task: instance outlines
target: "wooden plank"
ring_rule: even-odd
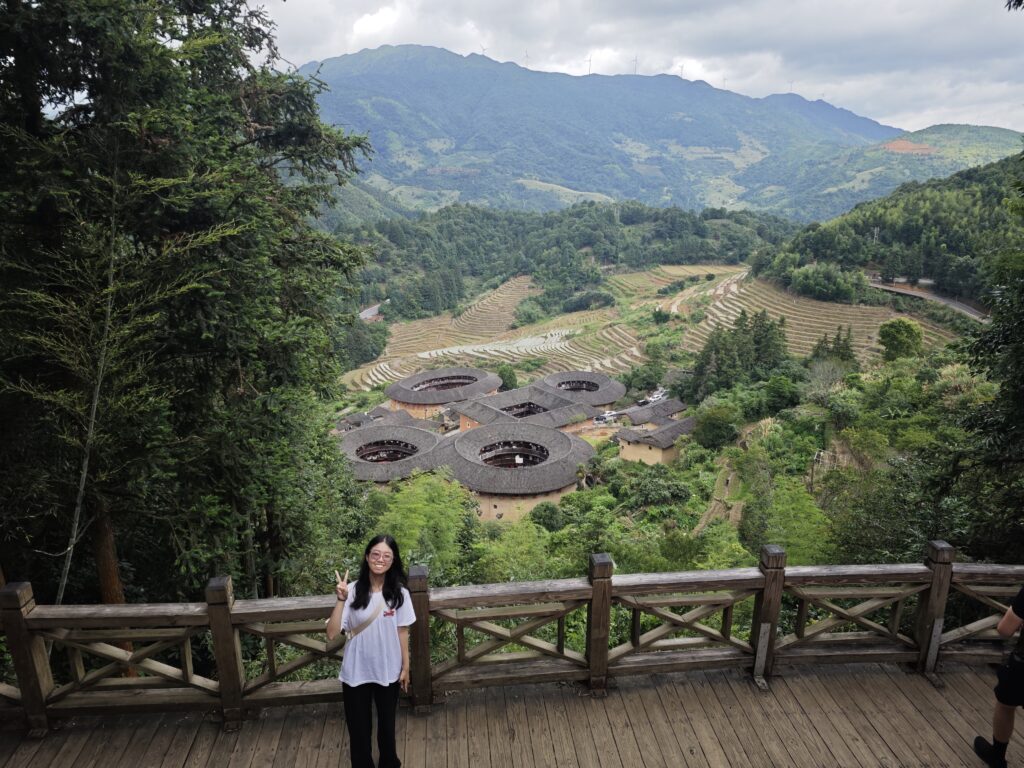
[[[205,722],[202,730],[206,732],[212,726],[214,739],[210,747],[203,751],[198,739],[188,759],[188,768],[222,768],[228,765],[240,734],[245,731],[245,723],[238,729],[228,731],[224,730],[219,720]]]
[[[97,629],[204,626],[208,624],[206,603],[162,603],[157,604],[93,605],[39,605],[26,618],[27,627],[32,630],[67,628]]]
[[[94,732],[100,729],[102,721],[98,718],[82,718],[75,721],[67,734],[67,738],[59,751],[47,765],[47,768],[72,768],[90,740]],[[3,759],[0,757],[0,765],[3,765]]]
[[[625,725],[629,722],[624,701],[617,687],[610,690],[606,697],[593,699],[593,704],[603,710],[604,718],[612,735],[620,762],[623,768],[644,768],[643,754],[632,729]]]
[[[196,713],[190,713],[178,718],[172,737],[161,762],[155,764],[162,768],[182,768],[187,762],[193,746],[199,736],[204,720],[203,716]]]
[[[889,679],[899,695],[903,696],[909,704],[908,708],[917,714],[912,723],[936,733],[956,753],[963,764],[970,765],[976,758],[973,748],[974,733],[961,714],[951,707],[948,700],[923,676],[918,674],[909,674],[891,666],[886,666],[880,670]]]
[[[545,708],[554,746],[555,762],[557,766],[589,768],[588,763],[581,764],[577,758],[576,751],[572,738],[573,724],[569,721],[560,685],[545,685],[543,689],[543,704]]]
[[[836,691],[842,691],[846,699],[844,711],[862,718],[870,723],[888,747],[896,756],[899,765],[914,765],[920,762],[935,762],[935,755],[926,747],[922,750],[910,741],[919,741],[907,732],[908,726],[903,718],[884,715],[874,700],[878,691],[866,691],[858,682],[859,674],[851,673],[850,669],[837,670],[833,668],[826,668],[819,672],[819,677]]]
[[[169,714],[162,717],[152,736],[147,744],[140,760],[132,765],[132,768],[139,766],[160,766],[168,752],[181,720],[181,716],[176,714]]]
[[[616,575],[612,577],[612,590],[615,597],[630,595],[646,595],[687,592],[707,592],[723,590],[757,590],[763,586],[763,576],[758,568],[736,568],[738,569]]]
[[[237,624],[248,624],[262,622],[312,621],[318,619],[322,622],[327,619],[333,609],[337,599],[333,592],[329,595],[321,595],[281,598],[259,599],[236,599],[232,606],[232,623]]]
[[[217,699],[192,688],[171,688],[165,689],[99,690],[74,693],[47,707],[49,717],[59,718],[80,715],[103,715],[130,712],[211,711],[217,707]]]
[[[425,713],[417,714],[411,708],[405,711],[404,718],[406,722],[406,739],[404,752],[401,756],[405,768],[425,768],[428,764],[428,757],[426,753],[427,739],[427,724],[429,717],[436,716],[436,713],[429,715]]]
[[[624,727],[628,722],[639,747],[641,744],[641,755],[644,765],[648,768],[671,768],[674,764],[663,752],[653,724],[648,716],[640,696],[638,688],[648,677],[620,679],[617,694],[625,710],[626,719],[621,723]]]
[[[658,693],[659,688],[669,685],[664,676],[656,675],[640,678],[635,689],[647,718],[650,723],[666,763],[670,766],[686,765],[690,768],[697,768],[706,764],[703,754],[688,724],[681,727],[675,726]]]
[[[870,676],[870,684],[865,687],[875,694],[872,699],[885,718],[906,724],[906,741],[923,756],[930,752],[935,755],[939,764],[957,765],[972,762],[973,749],[958,754],[955,738],[952,746],[945,740],[950,737],[945,728],[935,730],[926,718],[922,717],[912,700],[905,696],[900,685],[892,684],[884,671],[879,667],[875,667]],[[864,686],[868,678],[859,680],[857,684]]]
[[[144,765],[143,758],[157,734],[164,717],[172,718],[172,714],[163,716],[145,716],[141,718],[128,743],[117,762],[104,763],[106,767],[115,765],[121,768],[136,768],[140,765]]]
[[[688,697],[684,702],[680,693],[680,680],[685,676],[677,674],[662,678],[662,683],[656,686],[656,691],[676,736],[677,743],[686,756],[687,765],[708,765],[712,768],[729,768],[730,762],[706,713],[696,697]]]
[[[754,744],[742,742],[735,734],[726,714],[720,703],[711,691],[707,679],[701,675],[687,674],[677,676],[675,680],[676,692],[689,713],[692,707],[699,707],[698,717],[693,721],[696,733],[699,726],[707,734],[703,724],[706,718],[711,737],[725,755],[730,766],[755,764],[755,758],[748,757],[748,751],[752,752],[756,749]],[[705,749],[706,755],[715,751],[711,740],[702,738],[702,745]],[[756,747],[763,756],[760,743]],[[703,719],[699,716],[703,712]]]
[[[872,724],[857,707],[839,694],[842,689],[836,690],[818,674],[800,669],[794,674],[794,678],[799,679],[811,693],[820,709],[825,712],[839,733],[843,735],[845,742],[860,759],[858,764],[869,765],[878,765],[884,768],[898,765],[898,759]]]
[[[194,739],[182,764],[184,768],[205,768],[212,752],[215,748],[222,731],[220,723],[204,716],[199,722]]]
[[[801,768],[814,768],[838,765],[830,752],[818,741],[816,732],[812,732],[811,744],[807,745],[792,720],[778,709],[776,700],[771,694],[760,690],[748,674],[730,671],[720,673],[721,683],[727,685],[741,708],[747,713],[748,719],[761,736],[767,750],[779,764],[795,765]]]
[[[524,700],[526,704],[526,712],[529,725],[529,736],[531,741],[535,764],[539,768],[557,768],[558,763],[556,758],[552,732],[543,699],[543,687],[535,685],[524,686]]]
[[[338,768],[348,764],[348,747],[347,730],[342,707],[334,705],[326,705],[326,711],[324,719],[321,742],[315,752],[315,768]]]
[[[136,729],[143,721],[143,716],[135,716],[115,717],[103,720],[100,728],[96,730],[76,760],[75,768],[108,768],[116,763],[130,741]]]
[[[276,708],[266,711],[255,749],[253,753],[249,768],[272,768],[281,740],[283,726],[289,715],[289,709]]]
[[[513,768],[511,753],[513,736],[506,710],[505,696],[502,688],[493,687],[485,690],[484,695],[484,715],[486,724],[489,750],[489,761],[491,768]]]
[[[282,710],[282,724],[277,745],[270,762],[265,761],[264,765],[276,768],[290,768],[294,765],[298,751],[298,747],[305,729],[316,730],[309,712],[307,706],[296,706]]]
[[[307,715],[301,736],[297,745],[291,765],[295,768],[315,768],[324,731],[329,704],[315,704],[304,707]]]
[[[513,768],[532,768],[535,764],[533,752],[533,747],[530,735],[526,698],[522,686],[505,689],[505,701],[512,746],[511,755]]]
[[[439,588],[430,591],[430,609],[488,607],[566,601],[588,601],[591,596],[591,585],[586,578],[479,585]]]
[[[491,665],[472,664],[467,666],[453,669],[437,677],[434,682],[435,688],[441,690],[457,690],[494,685],[515,685],[530,682],[551,682],[575,680],[586,680],[589,673],[587,669],[568,661],[553,659],[544,659],[512,665],[501,664]]]
[[[843,585],[850,584],[921,583],[929,583],[932,578],[932,571],[923,564],[869,564],[865,565],[790,566],[785,569],[785,586],[811,584]]]
[[[999,565],[983,563],[953,563],[952,578],[953,582],[991,584],[1014,584],[1018,585],[1024,581],[1024,565]]]
[[[238,732],[238,736],[226,763],[222,762],[220,765],[225,765],[229,768],[249,768],[256,750],[262,730],[271,710],[260,711],[259,717],[252,720],[242,721],[241,727]],[[216,768],[216,764],[211,760],[208,764],[208,768]]]
[[[486,690],[475,690],[466,694],[467,752],[470,766],[482,768],[490,768],[490,749],[488,731],[486,701]]]
[[[770,685],[770,694],[783,715],[793,720],[796,728],[805,734],[803,740],[805,745],[813,741],[806,735],[813,729],[817,739],[825,748],[834,762],[841,766],[858,766],[871,764],[871,753],[857,755],[847,740],[856,737],[854,729],[846,729],[846,735],[842,734],[829,715],[816,705],[810,693],[800,685],[798,674],[775,674]],[[811,749],[808,754],[816,754]]]
[[[9,764],[21,768],[48,768],[65,744],[73,728],[63,728],[61,729],[50,729],[44,737],[38,739],[28,738],[16,751]],[[31,749],[27,742],[36,741],[35,750]]]
[[[590,694],[589,690],[582,686],[572,685],[559,686],[566,716],[571,726],[570,735],[575,753],[577,763],[585,768],[621,768],[614,742],[609,731],[608,723],[595,720],[599,713],[592,703],[590,695],[585,698],[582,694]]]
[[[446,765],[450,768],[469,768],[468,751],[466,700],[467,696],[464,692],[450,696],[445,705],[446,724],[447,756]]]
[[[728,682],[734,673],[727,670],[717,670],[703,673],[709,682],[712,691],[719,701],[727,714],[734,733],[745,743],[753,743],[755,755],[764,754],[772,766],[789,765],[793,762],[784,745],[780,743],[772,728],[768,725],[758,707],[752,707],[746,697],[741,701],[735,694]],[[761,753],[757,749],[758,745],[762,748]]]

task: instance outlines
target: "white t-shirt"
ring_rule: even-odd
[[[399,608],[393,609],[386,605],[374,621],[355,637],[346,643],[339,678],[344,683],[351,686],[374,683],[386,686],[398,680],[402,667],[401,649],[397,628],[410,626],[416,619],[410,594],[406,588],[401,587],[403,602]],[[358,627],[370,617],[384,599],[381,592],[372,593],[367,607],[357,610],[350,607],[355,598],[357,586],[353,585],[344,604],[341,621],[342,630],[347,631]]]

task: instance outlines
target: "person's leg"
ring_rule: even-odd
[[[343,698],[345,719],[349,735],[351,763],[352,768],[374,768],[372,756],[372,710],[374,694],[372,689],[381,687],[370,683],[354,687],[343,683]]]
[[[401,762],[397,753],[395,732],[396,728],[397,708],[400,690],[399,684],[397,681],[386,687],[382,686],[376,686],[375,697],[377,716],[377,737],[379,753],[379,768],[400,768]]]
[[[1013,732],[1016,707],[1002,703],[997,699],[995,704],[993,716],[993,739],[991,743],[981,736],[976,737],[974,743],[974,749],[977,755],[991,768],[1007,768],[1006,755],[1007,747]]]
[[[997,742],[1008,743],[1013,733],[1016,707],[1006,705],[997,701],[995,707],[993,718],[993,737]]]

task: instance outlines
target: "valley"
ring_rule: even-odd
[[[764,309],[771,319],[785,318],[788,353],[806,357],[822,335],[834,335],[838,326],[851,328],[856,357],[863,363],[878,359],[881,353],[877,330],[882,323],[902,315],[888,308],[823,302],[791,294],[764,280],[750,278],[745,265],[698,264],[694,265],[660,265],[651,269],[608,276],[605,283],[618,299],[618,306],[565,314],[538,323],[514,328],[516,305],[538,291],[528,276],[515,277],[482,296],[457,317],[449,313],[426,319],[392,324],[388,345],[378,359],[344,375],[345,385],[366,392],[426,369],[462,365],[491,369],[505,362],[531,378],[565,370],[599,371],[614,376],[644,362],[643,338],[651,329],[650,313],[656,309],[671,315],[671,323],[684,325],[682,349],[696,355],[715,327],[731,328],[743,310],[750,317]],[[915,317],[922,328],[926,348],[940,347],[956,338],[953,332],[931,321]],[[660,291],[687,278],[700,280],[668,295],[660,295]]]

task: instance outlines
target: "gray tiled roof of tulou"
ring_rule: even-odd
[[[448,466],[458,481],[475,491],[494,494],[533,495],[562,489],[574,483],[578,466],[587,462],[594,454],[593,448],[580,438],[551,428],[512,420],[483,426],[444,437],[415,427],[373,425],[345,433],[341,439],[341,449],[349,459],[357,479],[383,483],[408,476],[416,469],[428,470]],[[535,465],[509,467],[489,466],[480,456],[487,449],[526,443],[547,452],[546,459]],[[391,461],[369,461],[362,457],[366,452],[390,447],[403,451],[415,450],[409,457]]]
[[[619,439],[634,443],[641,443],[664,449],[671,447],[680,436],[692,434],[696,423],[694,416],[679,420],[674,420],[654,430],[639,430],[627,428],[620,429],[616,434]]]
[[[626,392],[626,388],[624,384],[601,373],[580,371],[566,371],[549,374],[539,381],[535,386],[549,388],[560,396],[576,402],[596,406],[608,405],[622,398]],[[575,382],[583,382],[597,387],[591,390],[583,388],[571,388]]]
[[[388,397],[397,402],[420,405],[441,405],[465,400],[492,392],[500,387],[501,379],[495,374],[483,370],[461,367],[452,367],[421,372],[389,385],[385,390]],[[429,388],[429,382],[443,379],[464,380],[463,383],[443,389]]]

